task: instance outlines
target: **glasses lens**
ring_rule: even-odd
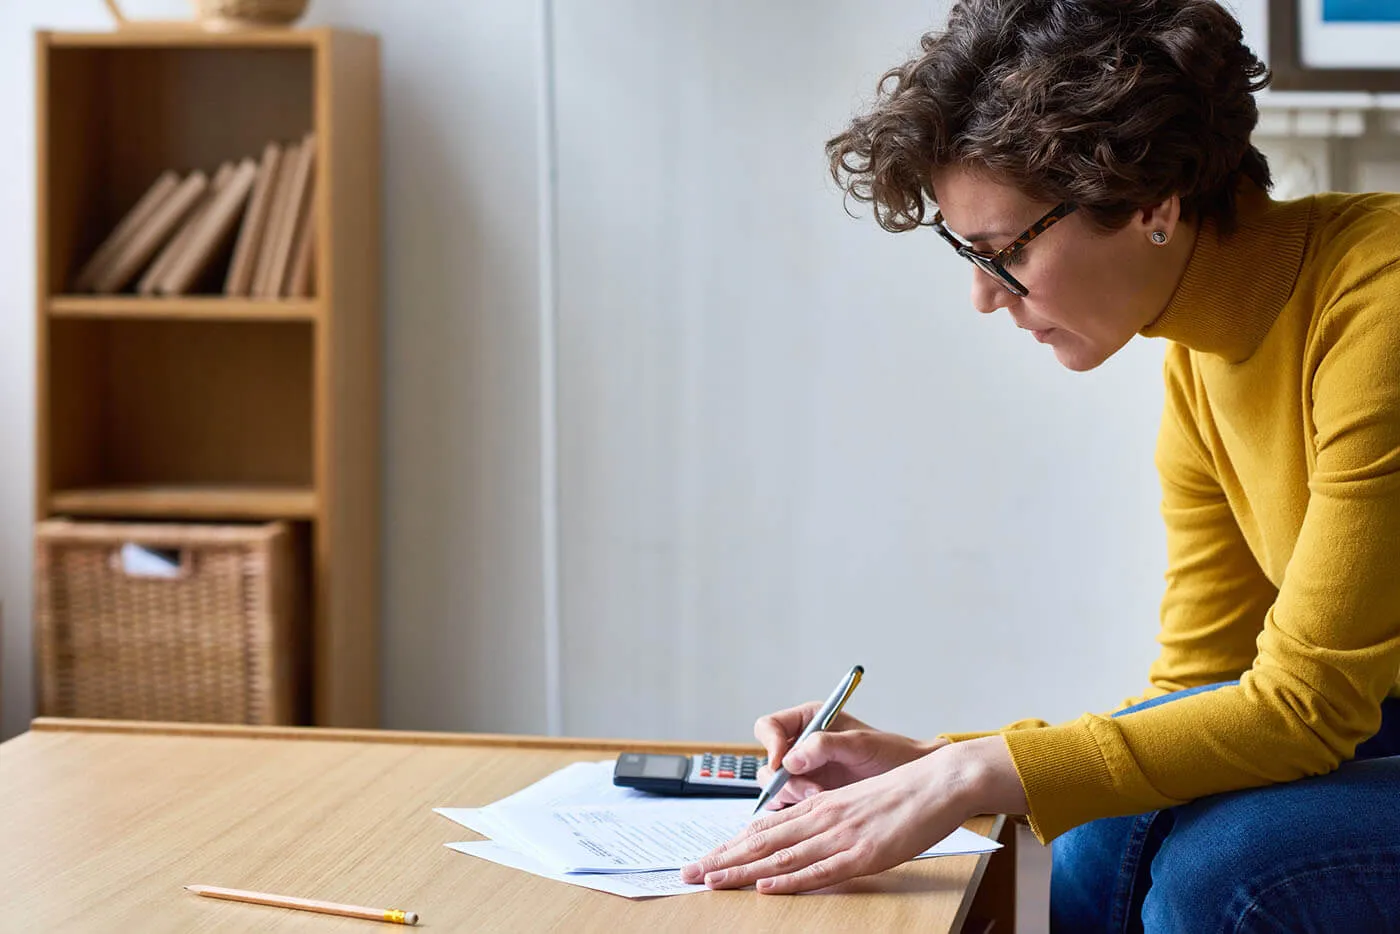
[[[1024,297],[1028,294],[1026,288],[992,261],[973,253],[965,252],[964,255],[983,272],[992,277],[1002,286],[1018,296]]]

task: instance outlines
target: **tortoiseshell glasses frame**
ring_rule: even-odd
[[[1029,296],[1029,290],[1005,268],[1004,262],[1014,255],[1056,223],[1076,210],[1076,205],[1065,202],[1058,205],[1033,224],[1009,245],[997,251],[987,251],[977,250],[946,227],[941,212],[936,213],[931,224],[958,254],[995,279],[1001,285],[1019,297]]]

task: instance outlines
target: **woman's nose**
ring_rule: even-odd
[[[971,301],[974,309],[983,314],[989,314],[1008,306],[1018,298],[1014,294],[980,270],[974,270],[971,288]]]

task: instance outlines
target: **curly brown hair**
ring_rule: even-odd
[[[952,8],[945,31],[924,35],[920,54],[881,77],[874,106],[826,144],[832,175],[850,198],[869,203],[882,228],[901,232],[927,224],[936,200],[930,171],[955,164],[982,168],[1036,200],[1073,202],[1102,230],[1120,229],[1135,211],[1179,194],[1186,217],[1214,219],[1227,231],[1234,222],[1236,190],[1242,175],[1267,189],[1272,181],[1265,157],[1248,141],[1259,116],[1253,93],[1269,84],[1268,68],[1243,44],[1240,23],[1214,0],[959,0]]]

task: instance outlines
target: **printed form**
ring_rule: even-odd
[[[739,833],[751,819],[752,801],[730,798],[662,798],[611,785],[613,762],[575,763],[506,798],[482,808],[439,808],[434,811],[491,839],[448,844],[453,850],[533,874],[632,898],[705,892],[705,886],[681,883],[678,870]],[[954,833],[915,858],[986,853],[1001,847],[999,843],[960,827]]]

